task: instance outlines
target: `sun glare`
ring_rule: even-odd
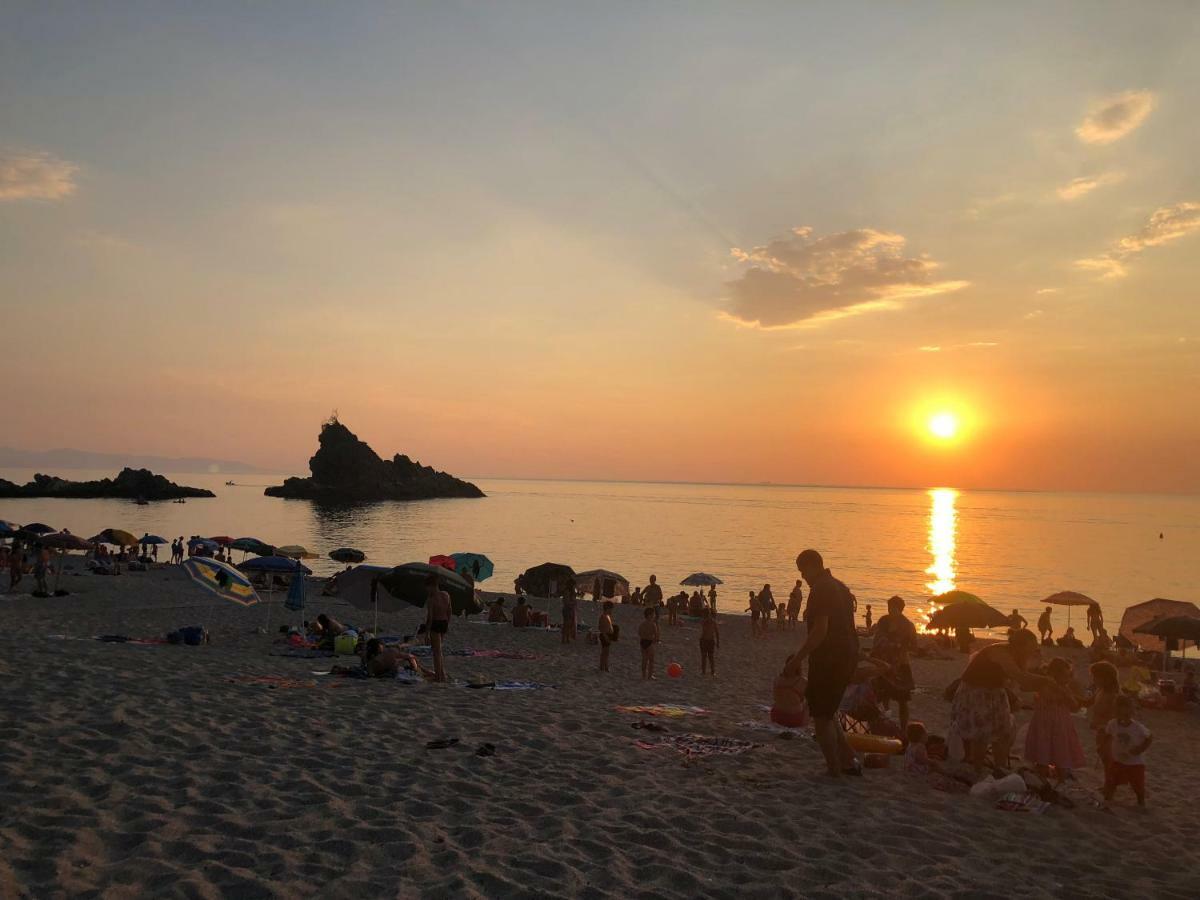
[[[931,435],[942,440],[949,440],[955,438],[960,428],[958,418],[951,412],[939,412],[928,419],[928,429]]]

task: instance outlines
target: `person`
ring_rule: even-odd
[[[609,655],[614,632],[614,626],[612,616],[613,604],[611,600],[604,600],[602,608],[602,612],[598,622],[600,653],[599,672],[609,672]]]
[[[884,663],[887,668],[875,681],[874,688],[877,696],[886,705],[893,700],[897,702],[899,726],[902,732],[907,731],[909,720],[909,706],[915,685],[909,654],[916,646],[917,637],[915,625],[904,615],[905,603],[902,597],[896,595],[888,599],[888,612],[880,618],[875,627],[871,658]]]
[[[776,605],[775,611],[776,613],[776,628],[779,632],[785,630],[786,625],[785,620],[785,605],[780,603]]]
[[[510,620],[504,608],[505,600],[505,596],[500,596],[489,605],[488,620],[489,623],[504,623]]]
[[[797,628],[803,600],[803,594],[802,581],[797,579],[795,585],[789,595],[787,606],[787,613],[790,626],[793,629]]]
[[[1101,660],[1107,658],[1109,652],[1112,648],[1112,641],[1105,629],[1101,628],[1098,634],[1096,635],[1090,648],[1090,655],[1093,660]]]
[[[1073,627],[1069,626],[1063,636],[1057,640],[1057,646],[1064,648],[1078,649],[1083,647],[1083,643],[1077,638]]]
[[[844,692],[855,672],[858,661],[858,642],[854,619],[855,600],[850,590],[825,567],[821,554],[813,549],[806,549],[797,556],[796,565],[809,589],[809,597],[804,619],[808,630],[805,641],[785,666],[784,674],[799,675],[803,661],[809,660],[805,696],[809,712],[814,720],[814,733],[823,754],[829,775],[837,779],[846,774],[862,775],[861,763],[850,746],[836,714]]]
[[[317,616],[317,633],[324,637],[333,638],[342,634],[347,630],[346,626],[326,614],[322,613]]]
[[[33,568],[33,573],[35,581],[35,591],[41,594],[48,594],[49,590],[46,579],[49,568],[49,554],[47,549],[38,547]]]
[[[532,623],[531,608],[525,595],[522,594],[517,597],[517,604],[512,615],[512,626],[520,628],[529,627]]]
[[[872,605],[868,603],[865,607],[864,620],[866,632],[869,634],[871,633],[873,620]]]
[[[592,602],[601,602],[603,590],[600,577],[596,577],[593,582],[592,589]]]
[[[715,649],[719,648],[720,637],[719,628],[716,617],[711,608],[707,608],[701,614],[701,628],[699,640],[701,659],[701,670],[702,676],[707,670],[715,677]]]
[[[443,651],[443,643],[448,630],[451,613],[451,604],[449,595],[441,589],[439,574],[430,572],[426,580],[426,604],[427,612],[426,625],[434,662],[435,681],[442,682],[447,681]]]
[[[1014,630],[1019,630],[1027,628],[1028,624],[1027,620],[1022,616],[1018,609],[1014,608],[1009,618],[1009,627]]]
[[[1111,758],[1108,736],[1105,732],[1106,725],[1115,715],[1116,700],[1121,696],[1118,671],[1112,663],[1107,661],[1099,661],[1091,665],[1089,669],[1092,679],[1092,693],[1088,717],[1088,723],[1093,732],[1097,752],[1102,770],[1106,771]]]
[[[569,580],[563,591],[562,600],[562,613],[561,644],[567,644],[575,641],[577,634],[577,604],[576,593],[573,581]]]
[[[805,694],[807,684],[805,677],[797,670],[789,669],[793,657],[789,656],[782,671],[773,682],[773,701],[769,715],[772,722],[787,728],[799,728],[807,726],[809,719],[808,709]]]
[[[967,762],[982,768],[990,746],[995,767],[1007,767],[1015,729],[1015,723],[1006,686],[1011,679],[1023,690],[1057,693],[1061,690],[1052,679],[1027,672],[1025,667],[1037,656],[1038,648],[1036,637],[1029,631],[1010,632],[1007,642],[994,644],[981,648],[970,657],[954,694],[951,715],[951,728],[964,742]]]
[[[1198,695],[1195,672],[1192,668],[1188,668],[1185,673],[1183,682],[1180,691],[1183,698],[1184,702],[1196,702]]]
[[[760,607],[763,619],[763,630],[765,635],[770,625],[770,620],[776,608],[776,603],[774,599],[770,584],[764,584],[763,588],[758,595]]]
[[[1134,699],[1128,696],[1121,696],[1116,701],[1114,718],[1107,723],[1104,730],[1110,744],[1111,760],[1106,771],[1104,789],[1105,802],[1111,802],[1117,787],[1127,784],[1133,789],[1139,807],[1145,807],[1145,768],[1144,755],[1153,742],[1153,737],[1148,728],[1134,719]]]
[[[716,586],[712,585],[709,590],[708,597],[708,603],[710,608],[714,614],[717,612],[717,593]]]
[[[654,614],[656,621],[659,616],[659,608],[662,602],[663,596],[662,589],[657,583],[656,575],[652,574],[649,579],[649,583],[644,590],[642,594],[643,605],[654,608]]]
[[[1044,612],[1040,615],[1037,623],[1040,641],[1044,645],[1049,643],[1053,633],[1051,622],[1051,617],[1052,607],[1047,606]]]
[[[362,668],[369,677],[383,678],[396,676],[402,669],[407,669],[421,675],[427,679],[433,678],[434,674],[425,669],[413,655],[394,648],[386,648],[378,638],[371,638],[364,646],[362,658]]]
[[[904,771],[921,775],[928,775],[935,768],[929,756],[927,747],[928,733],[926,728],[922,722],[910,722],[904,730],[906,741],[904,760]]]
[[[639,586],[634,589],[629,599],[629,604],[637,606],[641,606],[643,602],[642,588]]]
[[[960,624],[955,626],[955,638],[959,651],[965,654],[970,652],[970,648],[973,641],[973,636],[969,627]]]
[[[1091,633],[1094,640],[1104,628],[1104,622],[1102,609],[1097,602],[1093,601],[1087,608],[1087,628]]]
[[[151,560],[157,563],[158,559],[159,549],[159,543],[155,543],[151,545]]]
[[[641,654],[641,675],[643,680],[654,679],[655,645],[660,639],[659,627],[656,618],[656,609],[647,608],[644,612],[644,617],[638,631]]]
[[[751,620],[751,633],[752,637],[756,637],[760,635],[761,606],[755,591],[749,591],[749,605],[747,610],[750,614]]]
[[[680,601],[679,595],[674,594],[666,599],[666,606],[668,618],[668,625],[678,625],[677,614]],[[686,603],[686,592],[684,598]]]
[[[1069,779],[1073,771],[1085,765],[1084,751],[1071,716],[1081,705],[1072,677],[1072,665],[1065,657],[1055,657],[1047,666],[1047,674],[1058,686],[1059,690],[1051,692],[1039,692],[1035,700],[1033,716],[1027,729],[1024,758],[1031,763],[1043,777],[1049,777],[1051,767],[1058,781]]]

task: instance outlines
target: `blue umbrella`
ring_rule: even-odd
[[[462,552],[450,554],[450,558],[454,560],[456,565],[455,571],[461,575],[469,575],[476,583],[490,578],[494,573],[494,566],[491,560],[485,555],[477,553]]]
[[[295,611],[300,611],[304,609],[305,593],[305,580],[303,574],[298,573],[292,577],[285,602],[285,607],[290,610]]]
[[[310,569],[293,559],[277,556],[265,556],[248,560],[240,564],[239,568],[244,571],[256,571],[285,574],[294,574],[298,572],[305,574],[312,574]]]
[[[145,545],[164,545],[168,543],[168,541],[160,536],[155,535],[145,534],[139,541],[140,544]]]
[[[0,520],[0,536],[6,536],[20,530],[20,526],[15,523],[9,522],[4,520]]]

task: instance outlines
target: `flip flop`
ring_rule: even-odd
[[[456,745],[460,742],[460,738],[447,738],[427,742],[425,745],[426,749],[445,749]]]

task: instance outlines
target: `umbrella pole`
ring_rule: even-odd
[[[378,615],[379,613],[378,598],[376,595],[375,605],[375,609],[374,630],[373,632],[377,637],[378,633]]]

